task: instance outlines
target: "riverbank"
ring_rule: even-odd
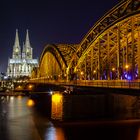
[[[18,95],[22,96],[25,96],[25,93],[21,92],[17,92],[10,91],[6,92],[0,92],[0,96],[20,96]]]

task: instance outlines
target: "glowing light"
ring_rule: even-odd
[[[62,95],[57,93],[57,94],[52,95],[52,102],[58,103],[61,102],[62,98]]]
[[[46,131],[45,136],[45,140],[65,140],[65,138],[64,133],[62,128],[58,128],[54,126],[52,125],[54,124],[51,124],[51,128],[50,126]]]
[[[18,88],[20,89],[21,87],[19,84]]]
[[[127,78],[129,80],[131,80],[132,78],[129,74]]]
[[[16,88],[17,90],[21,90],[23,87],[20,85],[19,84]]]
[[[132,80],[132,76],[126,73],[124,74],[126,79],[128,80]]]
[[[33,85],[30,84],[28,87],[29,90],[32,90],[33,89]]]
[[[115,68],[113,66],[112,71],[115,71]]]
[[[126,65],[125,68],[128,69],[129,67],[129,65]]]
[[[31,107],[34,106],[35,103],[34,102],[32,99],[29,99],[27,102],[27,106]]]
[[[12,96],[11,95],[10,100],[14,100],[14,97]]]
[[[48,93],[51,95],[54,93],[51,91]]]
[[[18,52],[18,48],[16,48],[15,52]]]
[[[84,73],[82,70],[80,74],[83,75]]]
[[[96,73],[96,70],[92,71],[95,73]]]
[[[61,120],[63,115],[62,116],[63,112],[63,97],[61,93],[57,92],[58,93],[53,93],[52,96],[52,107],[51,105],[52,110],[51,114],[51,118],[55,120]]]
[[[18,99],[22,99],[22,96],[20,95],[19,94]]]

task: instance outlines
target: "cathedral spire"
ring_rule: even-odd
[[[21,57],[21,50],[19,42],[18,29],[16,29],[15,42],[14,41],[13,52],[13,58],[17,58],[20,59]]]
[[[16,29],[16,34],[15,38],[14,47],[18,47],[19,48],[20,47],[19,42],[18,29]]]
[[[26,48],[30,48],[31,47],[29,37],[29,32],[27,28],[26,32],[26,36],[25,45]]]
[[[30,44],[29,35],[28,28],[26,32],[25,46],[25,52],[26,50],[25,57],[27,59],[32,59],[32,48]]]

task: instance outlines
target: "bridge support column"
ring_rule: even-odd
[[[98,72],[97,70],[98,77],[97,77],[99,81],[101,78],[101,71],[100,67],[101,65],[100,52],[100,38],[98,41]]]
[[[92,46],[91,53],[91,61],[90,59],[91,63],[91,66],[90,71],[91,69],[90,74],[90,79],[93,79],[93,48]],[[94,78],[97,80],[97,77]]]
[[[120,63],[120,26],[118,26],[117,35],[117,70],[118,68],[117,73],[117,78],[120,79],[121,79],[121,74],[120,70],[121,72]]]
[[[134,52],[135,48],[134,41],[134,30],[135,32],[134,25],[134,21],[133,16],[131,22],[131,26],[132,30],[131,28],[132,32],[131,30],[132,42],[132,57],[131,64],[132,62],[131,68],[131,72],[132,80],[136,79],[135,78],[135,62],[134,57],[135,53]]]
[[[110,80],[110,38],[109,33],[108,31],[107,38],[107,80]]]
[[[138,59],[138,79],[140,79],[140,41],[138,41],[138,49],[137,53]],[[138,40],[140,40],[140,29],[138,27]]]
[[[85,65],[84,74],[84,78],[86,81],[87,77],[87,54],[86,54],[85,58],[84,62],[85,60]]]

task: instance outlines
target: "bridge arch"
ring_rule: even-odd
[[[67,69],[69,62],[70,61],[72,56],[76,50],[77,46],[78,45],[62,44],[50,44],[46,45],[41,55],[40,60],[39,72],[40,71],[39,77],[43,77],[49,79],[66,79],[67,77]]]
[[[100,19],[91,29],[83,39],[79,45],[79,47],[76,52],[76,53],[71,60],[68,67],[68,73],[75,73],[77,79],[88,79],[86,80],[97,79],[95,80],[108,79],[138,79],[140,75],[140,42],[139,44],[140,36],[140,1],[126,0],[128,1],[123,1],[117,5],[113,8]]]

